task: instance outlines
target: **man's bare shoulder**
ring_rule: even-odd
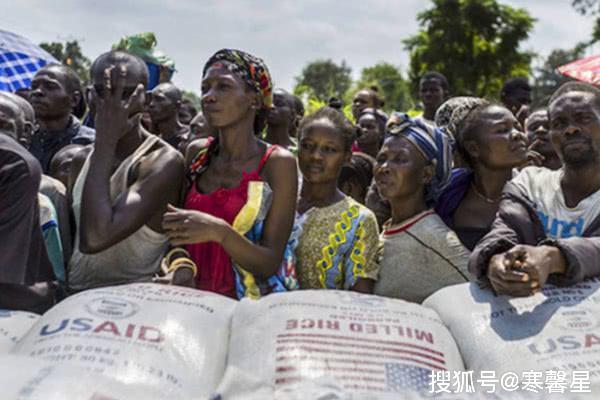
[[[93,150],[94,147],[92,143],[89,145],[83,146],[73,157],[73,162],[79,162],[83,163],[85,160]]]
[[[86,160],[93,150],[93,145],[87,145],[82,148],[74,154],[71,165],[71,174],[76,177],[79,173],[83,166]]]
[[[162,180],[181,179],[184,173],[184,160],[182,154],[164,141],[158,141],[149,152],[140,159],[139,166],[139,177],[143,179],[151,176],[155,176]]]

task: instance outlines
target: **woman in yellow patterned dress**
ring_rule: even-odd
[[[303,181],[298,203],[296,219],[292,236],[295,240],[296,269],[301,289],[343,289],[371,293],[378,274],[379,236],[376,218],[371,211],[340,191],[337,186],[337,181],[344,164],[349,162],[351,155],[351,147],[355,137],[355,128],[339,111],[325,106],[304,119],[300,127],[298,159]]]

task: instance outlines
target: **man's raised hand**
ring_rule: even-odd
[[[138,84],[133,91],[125,89],[127,72],[127,68],[124,64],[120,68],[110,67],[104,70],[104,80],[101,86],[95,85],[93,89],[96,97],[96,113],[95,117],[97,136],[96,140],[101,143],[116,145],[120,138],[130,131],[139,124],[142,116],[141,109],[136,110],[144,93],[144,85]]]

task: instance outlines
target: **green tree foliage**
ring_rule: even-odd
[[[572,79],[562,75],[558,72],[557,68],[581,58],[585,56],[585,50],[591,45],[600,39],[600,0],[572,0],[572,5],[581,15],[596,16],[595,25],[591,41],[580,42],[572,49],[555,49],[547,56],[539,66],[534,69],[534,85],[533,90],[534,104],[541,105],[545,105],[552,94],[559,86]]]
[[[584,52],[584,45],[579,45],[573,49],[567,50],[557,49],[552,51],[540,66],[535,68],[533,94],[534,104],[539,105],[545,105],[552,94],[556,89],[565,82],[572,79],[564,76],[557,71],[558,67],[581,58]]]
[[[573,49],[556,49],[551,52],[541,65],[535,68],[534,79],[534,103],[544,105],[555,90],[562,84],[571,79],[560,74],[556,68],[581,58],[585,56],[585,50],[600,39],[600,0],[573,0],[572,4],[576,11],[583,15],[592,16],[596,17],[592,40],[578,43]]]
[[[332,96],[341,97],[347,92],[351,85],[352,81],[350,67],[343,61],[339,65],[330,60],[316,60],[306,65],[303,69],[300,76],[296,77],[296,85],[293,92],[297,95],[312,97],[325,101]]]
[[[89,69],[91,65],[91,61],[87,57],[83,55],[79,42],[76,40],[68,41],[64,44],[59,42],[41,43],[40,46],[62,63],[74,69],[84,86],[89,80]]]
[[[409,75],[413,92],[416,93],[420,76],[428,70],[437,70],[447,77],[454,95],[468,94],[488,97],[497,96],[505,79],[514,76],[528,76],[530,71],[531,54],[519,50],[519,45],[527,39],[535,21],[526,10],[503,5],[495,0],[432,0],[433,6],[417,16],[421,27],[419,33],[403,41],[410,54],[410,71]]]
[[[572,3],[573,7],[582,15],[588,15],[595,16],[595,24],[593,29],[591,41],[585,44],[589,45],[593,44],[600,40],[600,0],[573,0]]]
[[[593,14],[597,14],[600,10],[600,1],[596,0],[573,0],[572,3],[573,7],[580,13],[583,15]]]
[[[385,101],[384,110],[388,111],[404,111],[410,109],[412,106],[410,95],[409,85],[403,77],[399,68],[391,64],[385,62],[381,62],[373,66],[365,68],[361,71],[361,77],[355,84],[351,94],[352,96],[359,90],[374,86],[378,87],[380,95]],[[347,102],[351,101],[350,95],[348,97]]]

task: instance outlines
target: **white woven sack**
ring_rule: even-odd
[[[217,386],[224,372],[228,343],[230,319],[236,302],[223,296],[191,289],[154,284],[133,284],[86,291],[68,298],[54,307],[41,317],[14,349],[12,353],[36,357],[50,362],[75,364],[103,374],[121,383],[152,386],[166,395],[182,395],[186,394],[209,395]]]
[[[468,370],[474,370],[474,376],[479,377],[482,371],[493,371],[500,380],[504,374],[516,373],[522,383],[531,372],[542,373],[542,387],[546,385],[546,370],[565,371],[567,375],[567,389],[571,388],[573,371],[588,371],[594,392],[600,393],[600,293],[600,280],[592,280],[568,288],[544,287],[543,292],[527,298],[511,298],[507,296],[495,296],[490,289],[480,289],[474,282],[444,288],[431,296],[422,304],[436,310],[455,338]]]
[[[39,315],[30,312],[18,311],[0,310],[0,354],[7,353],[12,350],[21,337],[26,334],[39,317]]]
[[[99,374],[73,366],[56,364],[27,357],[10,355],[1,355],[0,360],[0,386],[2,390],[1,399],[6,400],[132,400],[136,399],[151,400],[184,400],[184,398],[175,398],[158,395],[151,388],[134,385],[128,385],[117,382]],[[185,399],[193,399],[189,397]]]
[[[233,315],[228,366],[243,371],[252,371],[253,376],[278,393],[283,388],[309,380],[318,382],[328,392],[340,388],[351,394],[368,393],[396,393],[427,388],[429,384],[429,376],[432,369],[462,370],[463,364],[457,348],[450,334],[433,311],[413,303],[345,291],[323,290],[304,290],[266,296],[259,301],[242,300]],[[235,388],[222,388],[223,392],[234,394]]]

